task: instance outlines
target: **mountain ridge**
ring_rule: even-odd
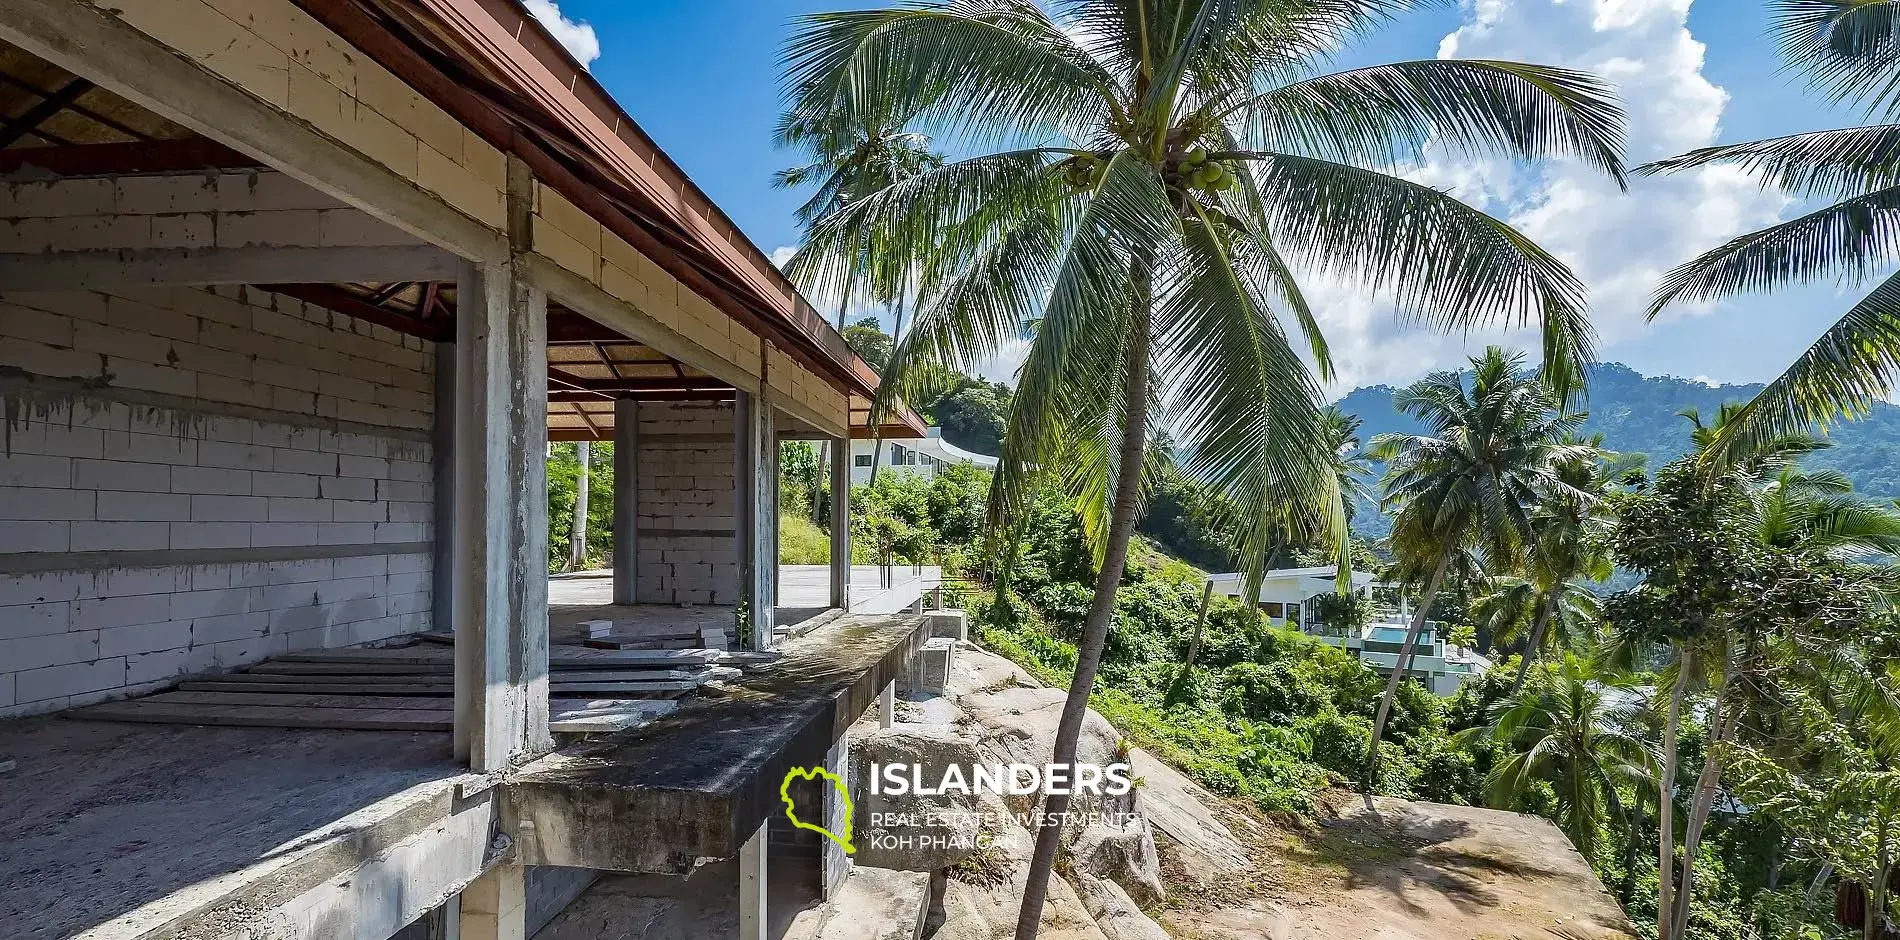
[[[1675,376],[1645,376],[1622,363],[1600,363],[1589,369],[1588,397],[1580,407],[1589,413],[1583,425],[1585,434],[1603,433],[1605,446],[1618,452],[1647,454],[1654,467],[1689,450],[1691,425],[1676,413],[1688,408],[1698,409],[1705,421],[1713,418],[1723,401],[1746,402],[1764,387],[1759,383],[1712,385]],[[1810,467],[1838,469],[1852,478],[1859,492],[1884,499],[1900,498],[1900,407],[1878,402],[1865,419],[1834,424],[1827,435],[1833,446],[1809,457],[1805,462]],[[1420,433],[1421,425],[1392,407],[1395,386],[1375,385],[1356,388],[1337,401],[1341,409],[1362,419],[1361,436],[1367,444],[1378,433]],[[1359,514],[1358,519],[1375,524],[1364,529],[1384,528],[1377,509]]]

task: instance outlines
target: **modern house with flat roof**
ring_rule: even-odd
[[[997,458],[965,450],[943,440],[940,427],[926,428],[926,436],[883,440],[854,439],[851,444],[851,481],[854,486],[870,482],[875,466],[879,473],[898,473],[919,476],[931,481],[945,467],[953,465],[967,465],[993,471],[998,462]]]
[[[769,875],[796,861],[769,827],[787,768],[840,762],[843,731],[889,689],[924,641],[921,617],[853,615],[845,500],[835,500],[828,592],[792,613],[775,593],[778,441],[920,438],[925,428],[910,414],[867,426],[877,378],[794,288],[516,0],[0,0],[0,650],[0,905],[0,936],[33,940],[67,937],[525,938],[600,871],[684,874],[724,859],[740,937],[764,937]],[[612,604],[549,609],[547,440],[613,440],[617,480]],[[849,860],[823,855],[822,888],[843,884]],[[846,491],[849,466],[835,463],[832,491]]]
[[[1370,624],[1358,631],[1343,630],[1318,623],[1313,599],[1338,591],[1337,569],[1332,566],[1269,570],[1263,579],[1257,603],[1275,626],[1299,631],[1354,654],[1367,665],[1388,676],[1395,668],[1410,622],[1402,600],[1399,610],[1378,610]],[[1490,669],[1491,661],[1474,651],[1447,643],[1438,624],[1429,621],[1416,646],[1409,674],[1440,696],[1452,696],[1464,683]],[[1238,598],[1243,590],[1243,577],[1236,572],[1208,576],[1215,592]],[[1370,572],[1351,572],[1351,590],[1362,595],[1378,584]]]

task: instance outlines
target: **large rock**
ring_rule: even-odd
[[[1159,901],[1164,895],[1157,854],[1151,829],[1143,819],[1138,818],[1120,827],[1100,822],[1078,828],[1070,845],[1073,869],[1080,874],[1108,880],[1118,885],[1141,904]]]
[[[1040,688],[1043,684],[1009,659],[965,643],[959,650],[957,671],[950,686],[952,695],[959,696],[1014,687]]]
[[[976,734],[978,747],[983,756],[994,763],[1040,765],[1047,764],[1053,756],[1056,733],[1066,697],[1064,690],[1041,688],[1007,688],[963,696],[959,703],[969,730]],[[1104,767],[1118,761],[1119,734],[1105,719],[1091,710],[1085,716],[1077,743],[1076,762]],[[1004,801],[1017,813],[1027,814],[1036,810],[1037,795],[1007,796]],[[1071,803],[1075,812],[1100,811],[1105,805],[1101,799],[1079,796]]]
[[[1210,807],[1218,804],[1218,798],[1161,760],[1140,749],[1131,749],[1130,759],[1135,774],[1142,784],[1136,791],[1138,811],[1152,827],[1169,838],[1187,876],[1198,882],[1209,883],[1252,868],[1248,851]]]
[[[915,795],[872,792],[871,777],[876,767],[895,764],[918,767],[922,779],[934,786],[949,765],[958,765],[965,773],[982,760],[975,741],[958,733],[956,727],[939,725],[898,725],[888,729],[853,733],[850,739],[856,861],[862,865],[911,871],[935,871],[954,866],[968,857],[987,836],[983,822],[1006,812],[999,799],[991,795],[971,794]],[[921,824],[928,815],[930,824],[880,825],[879,817],[904,816]]]
[[[1145,914],[1130,896],[1115,882],[1083,873],[1077,873],[1073,879],[1076,892],[1084,906],[1108,940],[1171,940],[1165,930]]]
[[[931,940],[994,940],[1012,935],[1020,909],[1029,859],[1033,851],[1033,837],[1026,831],[1010,822],[991,845],[949,872],[943,902],[943,921]],[[1059,875],[1052,875],[1039,924],[1038,940],[1109,940],[1068,882]]]

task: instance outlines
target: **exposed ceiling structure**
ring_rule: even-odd
[[[0,41],[0,177],[15,179],[204,172],[262,167],[260,161],[200,135],[16,47]],[[612,439],[614,400],[732,400],[734,387],[552,302],[548,312],[549,433],[555,440]],[[758,253],[706,197],[691,189],[693,220],[712,220],[726,256],[705,249],[706,233],[675,224],[648,243],[670,254],[674,273],[698,274],[697,283],[728,295],[742,289],[754,297],[748,322],[786,341],[803,337],[801,363],[824,366],[835,383],[841,367],[847,373],[855,435],[914,436],[916,419],[905,412],[877,432],[865,426],[876,375],[846,349],[842,364],[831,348],[843,342],[814,312],[812,324],[778,314],[810,310],[774,269],[734,281],[730,271]],[[432,341],[449,341],[454,337],[455,289],[453,282],[398,282],[394,283],[282,283],[257,285],[363,321]],[[386,27],[400,27],[430,63],[490,92],[483,105],[536,132],[546,145],[561,152],[561,165],[586,167],[596,177],[606,172],[531,104],[504,91],[507,76],[472,71],[469,62],[438,47],[450,39],[433,31],[429,40],[417,38],[427,21],[399,3],[371,14]],[[608,195],[589,189],[624,219],[637,210],[653,226],[654,208],[626,191]],[[332,16],[362,28],[372,5],[324,4]],[[684,176],[629,122],[627,131],[651,149],[648,156],[684,181]],[[781,291],[779,310],[756,302],[760,292]],[[567,60],[562,53],[550,56],[557,67]]]

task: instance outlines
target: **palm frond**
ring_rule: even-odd
[[[1772,0],[1774,30],[1782,55],[1792,69],[1806,74],[1810,81],[1836,100],[1858,100],[1873,108],[1892,107],[1900,78],[1900,5],[1890,0]]]
[[[1427,142],[1439,142],[1466,156],[1500,153],[1517,158],[1573,157],[1623,183],[1624,114],[1608,84],[1586,72],[1505,61],[1435,59],[1376,65],[1298,81],[1251,98],[1236,109],[1257,148],[1303,153],[1336,161],[1382,166],[1415,161]]]
[[[1857,196],[1765,229],[1738,237],[1670,271],[1652,299],[1649,314],[1652,319],[1671,304],[1713,301],[1748,292],[1763,291],[1834,275],[1856,282],[1895,262],[1900,247],[1900,185]]]
[[[1716,165],[1734,165],[1761,181],[1762,186],[1809,197],[1839,199],[1900,184],[1900,123],[1821,131],[1741,143],[1706,147],[1636,168],[1639,175],[1663,175]]]
[[[1184,471],[1230,495],[1244,524],[1236,550],[1246,577],[1243,592],[1256,593],[1278,535],[1288,530],[1313,534],[1336,552],[1348,543],[1342,505],[1326,454],[1322,397],[1253,283],[1240,272],[1265,248],[1241,230],[1230,230],[1196,205],[1197,218],[1186,226],[1180,262],[1160,312],[1160,360],[1173,415],[1192,455]]]
[[[1126,152],[1113,156],[1083,210],[1052,281],[1037,334],[1020,373],[1015,402],[1008,419],[991,494],[990,513],[996,531],[1028,501],[1036,468],[1061,453],[1066,428],[1085,427],[1089,415],[1115,406],[1122,393],[1121,375],[1131,323],[1131,281],[1137,256],[1153,260],[1165,256],[1179,225],[1166,191],[1138,158]]]
[[[1045,135],[1052,130],[1085,128],[1105,121],[1115,107],[1112,77],[1073,47],[1033,3],[998,0],[945,0],[889,9],[830,12],[800,17],[781,57],[793,111],[866,108],[876,113],[902,113],[978,139],[1002,139],[1016,134]]]
[[[1708,449],[1710,458],[1724,464],[1772,449],[1773,442],[1808,433],[1810,428],[1865,415],[1875,402],[1886,400],[1900,371],[1900,274],[1881,282],[1831,326],[1792,364],[1719,428]]]
[[[1575,392],[1594,353],[1594,334],[1588,320],[1584,286],[1566,266],[1509,225],[1430,187],[1359,167],[1281,153],[1253,152],[1245,156],[1254,163],[1277,245],[1319,271],[1348,277],[1375,291],[1390,291],[1403,315],[1447,331],[1463,331],[1487,325],[1522,326],[1537,322],[1541,329],[1545,370],[1560,391]]]

